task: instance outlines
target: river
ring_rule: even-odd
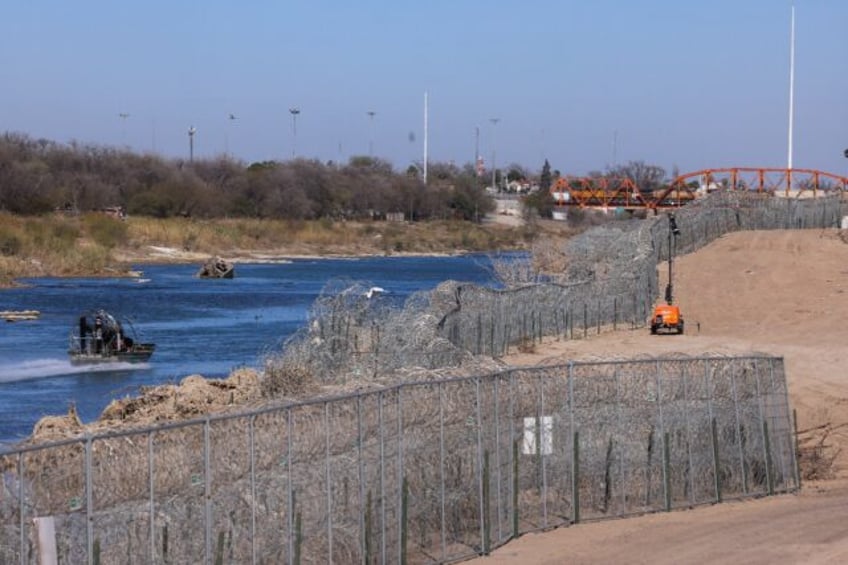
[[[275,263],[237,264],[234,280],[196,279],[197,265],[147,265],[135,267],[144,274],[139,278],[38,278],[21,280],[28,286],[0,291],[0,310],[40,310],[41,316],[35,321],[0,322],[0,441],[13,441],[29,435],[38,419],[45,415],[65,414],[72,402],[84,423],[95,420],[112,399],[136,394],[140,386],[179,382],[185,376],[198,373],[208,377],[225,377],[233,368],[259,366],[264,353],[280,350],[283,341],[305,323],[309,307],[330,281],[348,280],[385,288],[384,298],[400,302],[415,291],[428,290],[449,279],[486,284],[492,281],[489,256],[479,255],[443,257],[374,257],[351,259],[296,259]],[[101,308],[128,319],[142,340],[156,343],[156,352],[148,363],[91,367],[70,365],[67,354],[68,338],[81,313]]]

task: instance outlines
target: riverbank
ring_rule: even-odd
[[[122,221],[102,215],[23,217],[0,213],[0,287],[10,287],[18,278],[48,276],[132,276],[135,265],[158,263],[182,263],[201,262],[212,256],[219,256],[235,262],[263,262],[298,257],[327,257],[403,255],[432,255],[527,249],[539,235],[566,237],[570,230],[561,223],[538,222],[531,226],[506,225],[493,220],[478,224],[460,221],[397,222],[377,221],[371,222],[291,221],[248,219],[199,220],[187,218],[129,218]]]

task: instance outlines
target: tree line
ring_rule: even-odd
[[[391,214],[409,220],[456,218],[473,221],[493,210],[495,205],[471,165],[461,168],[451,164],[431,163],[428,170],[428,184],[424,184],[420,169],[414,166],[403,172],[395,172],[390,163],[382,159],[362,156],[353,157],[345,164],[306,159],[245,163],[225,156],[189,162],[115,148],[74,142],[63,144],[16,133],[5,133],[0,138],[0,210],[23,215],[37,215],[60,209],[78,213],[120,206],[129,214],[163,218],[181,216],[209,218],[234,217],[289,219],[353,219],[384,218]]]
[[[353,156],[346,164],[308,159],[246,163],[226,156],[188,161],[111,147],[75,142],[63,144],[18,133],[0,134],[0,210],[23,215],[38,215],[59,209],[78,213],[119,207],[129,214],[162,218],[185,216],[205,218],[235,217],[301,220],[330,219],[382,219],[391,215],[409,220],[445,219],[449,218],[476,221],[495,209],[495,202],[485,186],[490,176],[477,174],[473,164],[429,163],[427,184],[423,182],[421,167],[413,165],[398,173],[387,160],[365,156]],[[523,197],[525,212],[549,218],[555,204],[548,189],[560,175],[546,159],[538,176],[515,163],[495,173],[498,191],[507,191],[507,181],[536,179],[539,190]],[[663,168],[636,160],[625,164],[589,173],[589,177],[631,178],[643,191],[662,186],[666,175]]]

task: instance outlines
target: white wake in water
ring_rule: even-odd
[[[38,359],[16,363],[0,365],[0,383],[5,383],[57,376],[66,375],[138,370],[147,369],[151,366],[147,363],[137,363],[117,362],[94,365],[72,365],[68,360],[56,359]]]

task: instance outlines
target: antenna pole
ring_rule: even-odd
[[[794,115],[794,86],[795,78],[794,74],[795,58],[795,8],[793,3],[791,10],[790,50],[789,107],[788,140],[788,148],[787,169],[791,170],[793,166],[793,137]]]
[[[428,94],[425,90],[424,97],[424,134],[423,177],[423,181],[425,185],[427,184],[428,166]]]

